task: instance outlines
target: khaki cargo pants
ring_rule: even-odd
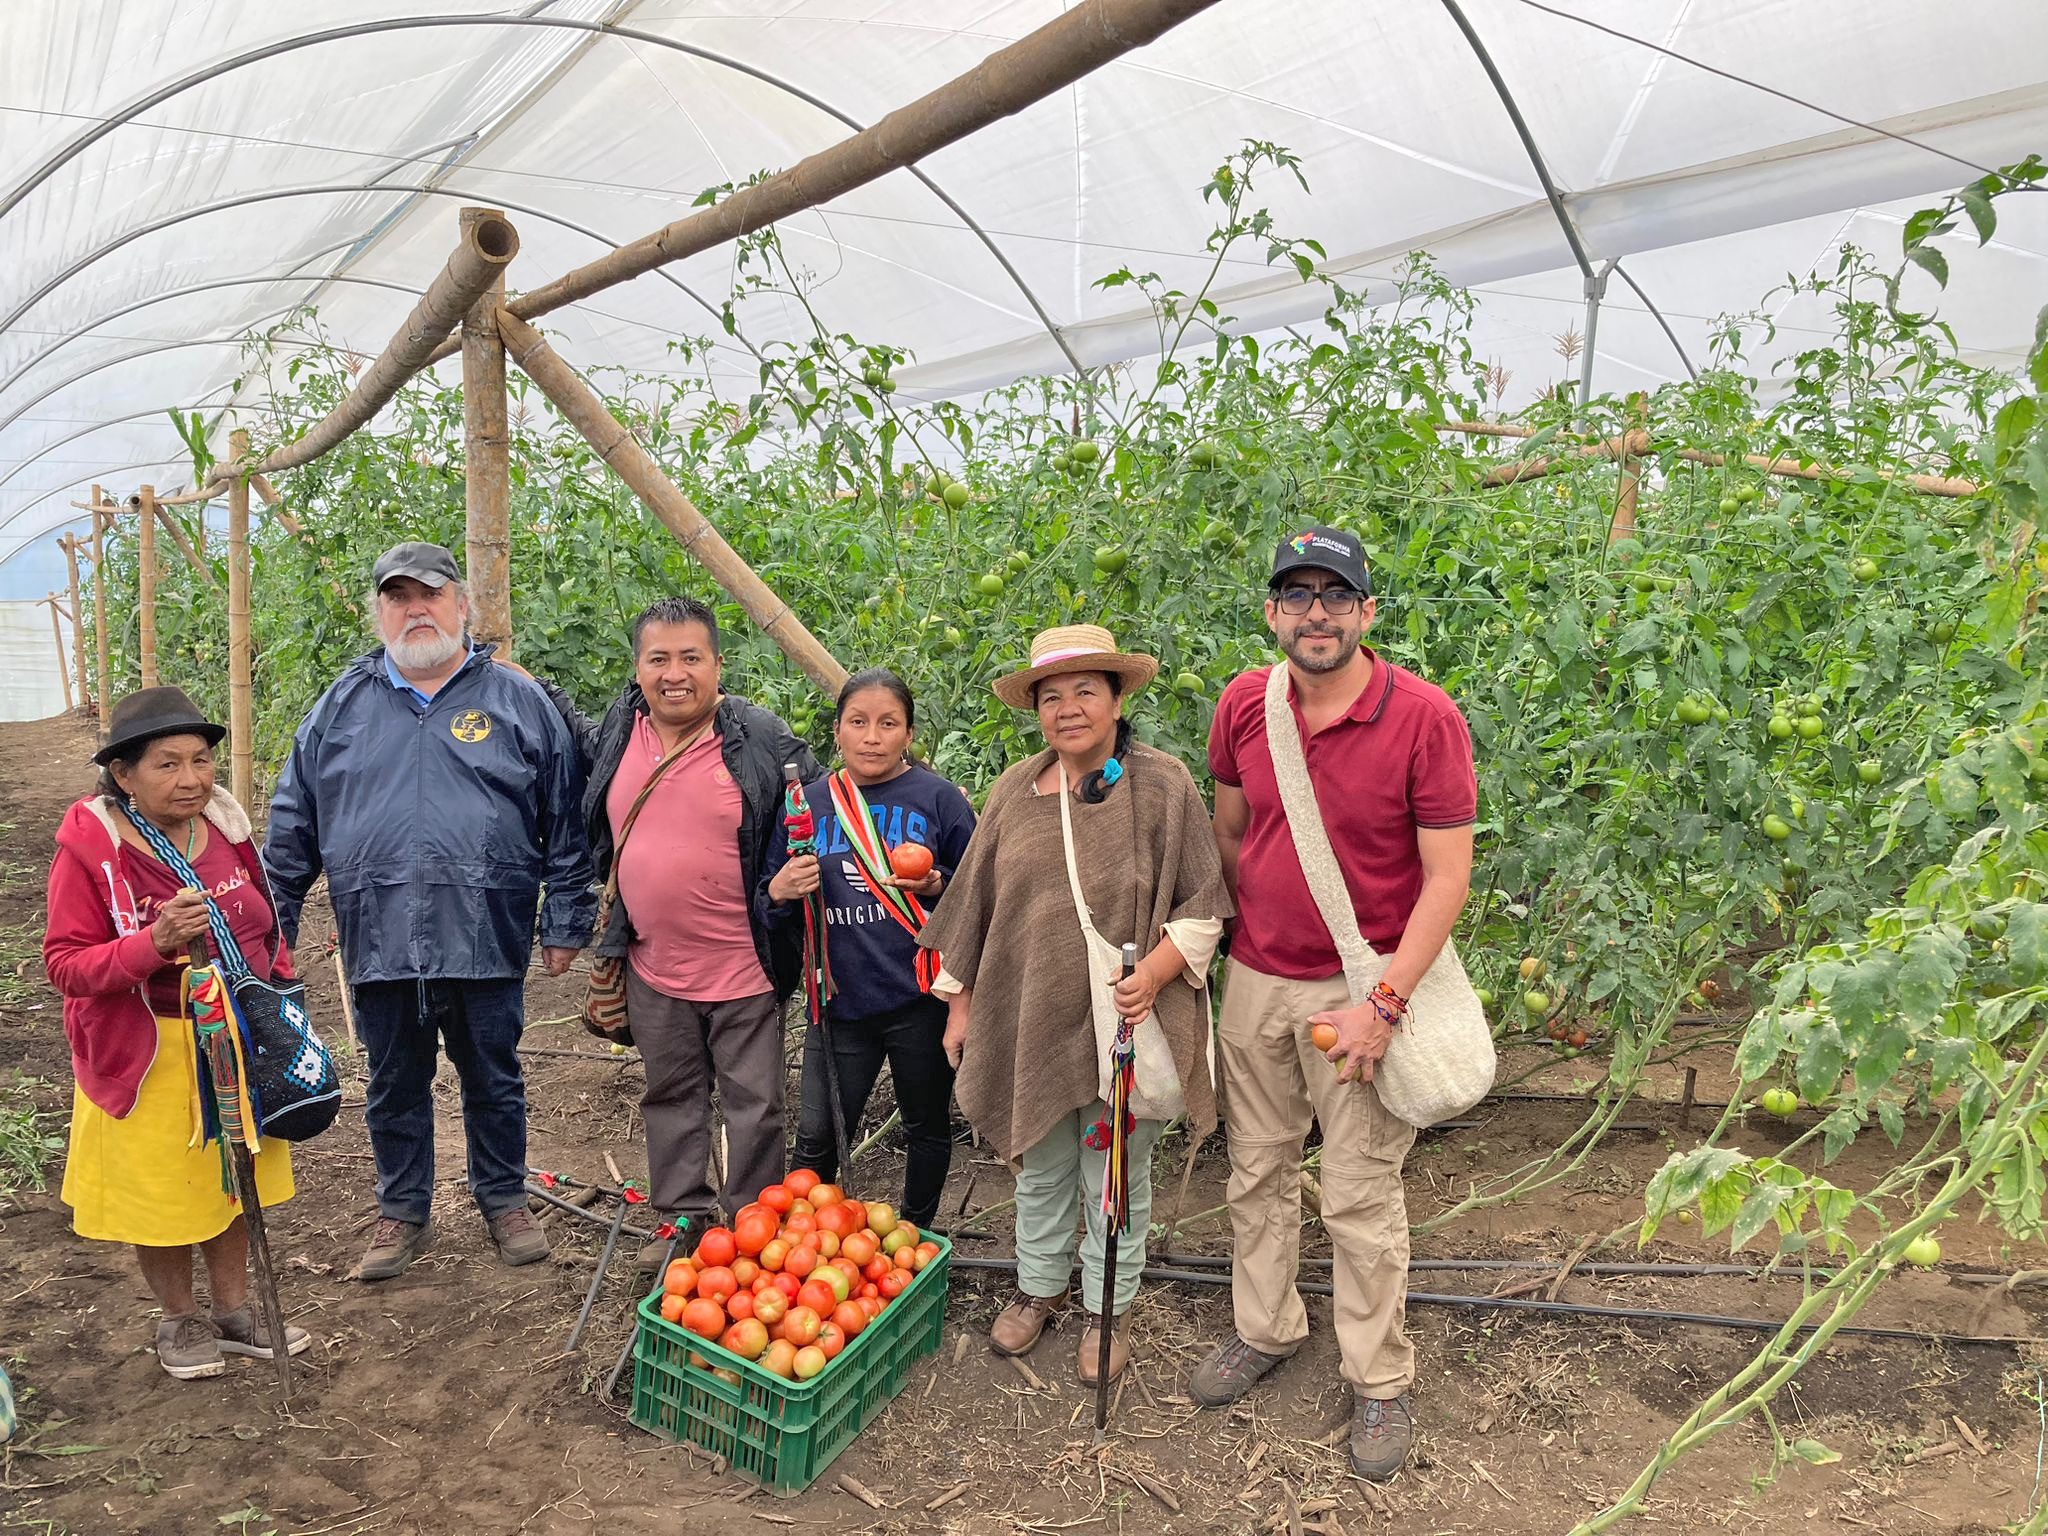
[[[1414,1352],[1403,1330],[1409,1243],[1401,1169],[1416,1130],[1384,1109],[1371,1083],[1337,1083],[1336,1068],[1312,1048],[1307,1020],[1314,1013],[1349,1005],[1344,977],[1302,982],[1268,976],[1232,960],[1228,963],[1218,1033],[1218,1060],[1231,1166],[1228,1188],[1234,1239],[1233,1301],[1236,1332],[1250,1345],[1268,1354],[1291,1354],[1308,1336],[1307,1312],[1296,1288],[1301,1220],[1299,1166],[1312,1117],[1322,1125],[1322,1217],[1334,1245],[1334,1320],[1344,1376],[1362,1398],[1391,1398],[1407,1391],[1414,1377]]]

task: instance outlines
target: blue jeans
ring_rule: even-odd
[[[526,1203],[526,1098],[516,1048],[523,1029],[523,980],[422,979],[360,984],[352,989],[356,1022],[371,1069],[365,1111],[377,1174],[376,1195],[381,1216],[419,1225],[428,1221],[434,1183],[434,1107],[431,1091],[442,1040],[461,1083],[470,1191],[488,1222]]]

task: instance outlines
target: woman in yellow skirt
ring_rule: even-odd
[[[225,1147],[204,1132],[197,1047],[184,996],[188,943],[208,930],[207,898],[221,910],[252,971],[289,977],[291,959],[276,926],[246,812],[215,783],[213,749],[226,733],[176,688],[151,688],[129,695],[112,709],[98,790],[69,808],[56,834],[44,952],[48,977],[61,994],[76,1083],[63,1195],[81,1237],[134,1245],[144,1278],[162,1309],[156,1349],[164,1370],[181,1379],[220,1375],[228,1353],[271,1359],[273,1342],[248,1298],[246,1224],[230,1192]],[[268,1139],[254,1158],[258,1194],[267,1209],[294,1194],[288,1146]],[[184,885],[149,849],[127,813],[147,819],[182,852],[206,893]],[[191,1249],[197,1246],[206,1266],[211,1315],[202,1315],[195,1296]],[[287,1347],[294,1356],[310,1346],[309,1334],[287,1325]]]

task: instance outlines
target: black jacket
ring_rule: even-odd
[[[806,782],[823,773],[812,753],[775,714],[729,693],[718,700],[716,722],[723,762],[741,792],[744,810],[737,843],[743,891],[756,890],[771,841],[783,835],[784,764],[794,762]],[[639,684],[629,681],[600,722],[581,713],[566,693],[550,682],[541,682],[578,746],[587,780],[582,810],[599,881],[609,878],[614,845],[606,806],[609,789],[632,736],[637,717],[648,713]],[[801,978],[801,931],[768,928],[754,903],[750,903],[750,921],[758,958],[779,999],[786,998]],[[623,956],[635,937],[629,913],[619,899],[595,945],[595,955]]]

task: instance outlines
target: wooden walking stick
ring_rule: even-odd
[[[246,1094],[238,1028],[225,978],[214,961],[210,940],[203,935],[189,941],[191,1007],[217,1109],[219,1135],[234,1194],[242,1206],[261,1308],[283,1397],[288,1403],[291,1381],[290,1350],[248,1137],[254,1114]]]
[[[1114,1324],[1118,1242],[1129,1224],[1130,1136],[1132,1124],[1129,1108],[1134,1078],[1134,1022],[1120,1017],[1111,1054],[1108,1112],[1098,1132],[1106,1131],[1104,1180],[1101,1207],[1105,1220],[1103,1271],[1094,1443],[1102,1444],[1108,1420],[1111,1352]],[[1138,963],[1137,945],[1128,942],[1121,949],[1121,979],[1134,975]]]
[[[826,918],[822,885],[804,898],[804,986],[809,1020],[818,1030],[838,1162],[837,1177],[842,1180],[849,1176],[851,1160],[848,1130],[839,1091],[837,1065],[825,1013],[831,990],[826,944]],[[789,855],[816,854],[815,819],[807,803],[796,763],[784,764],[786,786],[785,817]]]

